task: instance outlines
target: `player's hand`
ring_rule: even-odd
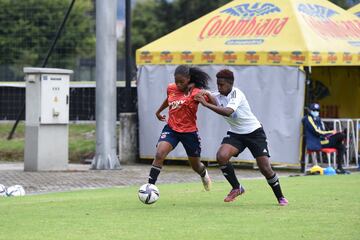
[[[166,115],[161,115],[161,113],[156,113],[156,118],[157,116],[158,120],[165,122],[166,122]]]
[[[207,103],[206,102],[204,95],[203,95],[200,93],[199,93],[195,95],[194,98],[195,100],[199,102],[203,105]]]
[[[208,96],[209,92],[207,90],[203,89],[201,89],[198,94],[201,95],[202,95],[205,96],[203,95]]]
[[[328,138],[333,135],[337,133],[337,131],[336,130],[332,130],[330,134],[327,134],[327,136]]]

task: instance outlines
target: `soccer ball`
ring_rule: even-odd
[[[156,202],[159,198],[160,194],[159,190],[155,185],[151,184],[145,184],[141,186],[138,192],[138,196],[141,202],[142,202],[145,204],[152,204]]]
[[[25,191],[23,187],[20,185],[16,185],[8,187],[6,191],[6,195],[10,197],[11,196],[23,196],[25,195]]]
[[[6,187],[4,185],[0,184],[0,198],[2,196],[6,196]]]

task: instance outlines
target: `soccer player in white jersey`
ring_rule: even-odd
[[[217,152],[217,161],[223,174],[233,188],[223,201],[228,202],[234,201],[237,197],[245,192],[244,188],[239,182],[235,174],[234,168],[230,161],[231,156],[237,156],[247,147],[251,152],[254,158],[256,158],[257,164],[261,172],[267,180],[275,195],[280,206],[284,206],[288,205],[288,200],[283,196],[280,185],[279,179],[276,174],[272,169],[269,158],[270,157],[267,145],[267,139],[261,124],[252,112],[244,94],[240,89],[233,87],[234,79],[233,73],[229,70],[225,69],[218,72],[216,76],[217,78],[218,93],[212,94],[204,91],[196,95],[195,99],[199,101],[202,105],[223,116],[230,126],[230,130],[227,132],[227,136],[223,138],[221,145]],[[205,101],[204,94],[210,98],[212,103]]]

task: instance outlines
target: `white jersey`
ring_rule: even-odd
[[[241,134],[248,134],[261,127],[261,124],[252,112],[247,100],[244,94],[239,88],[233,87],[230,93],[226,96],[222,95],[219,92],[211,94],[216,98],[218,106],[226,107],[230,108],[234,110],[230,117],[224,117],[231,127],[229,131],[234,133]]]

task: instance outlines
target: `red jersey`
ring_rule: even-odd
[[[198,130],[196,123],[197,117],[196,115],[198,107],[199,102],[194,100],[194,96],[201,91],[199,88],[194,88],[187,94],[177,89],[176,85],[177,84],[173,83],[168,85],[167,92],[167,99],[169,107],[169,115],[168,124],[174,131],[179,132],[193,132]]]

